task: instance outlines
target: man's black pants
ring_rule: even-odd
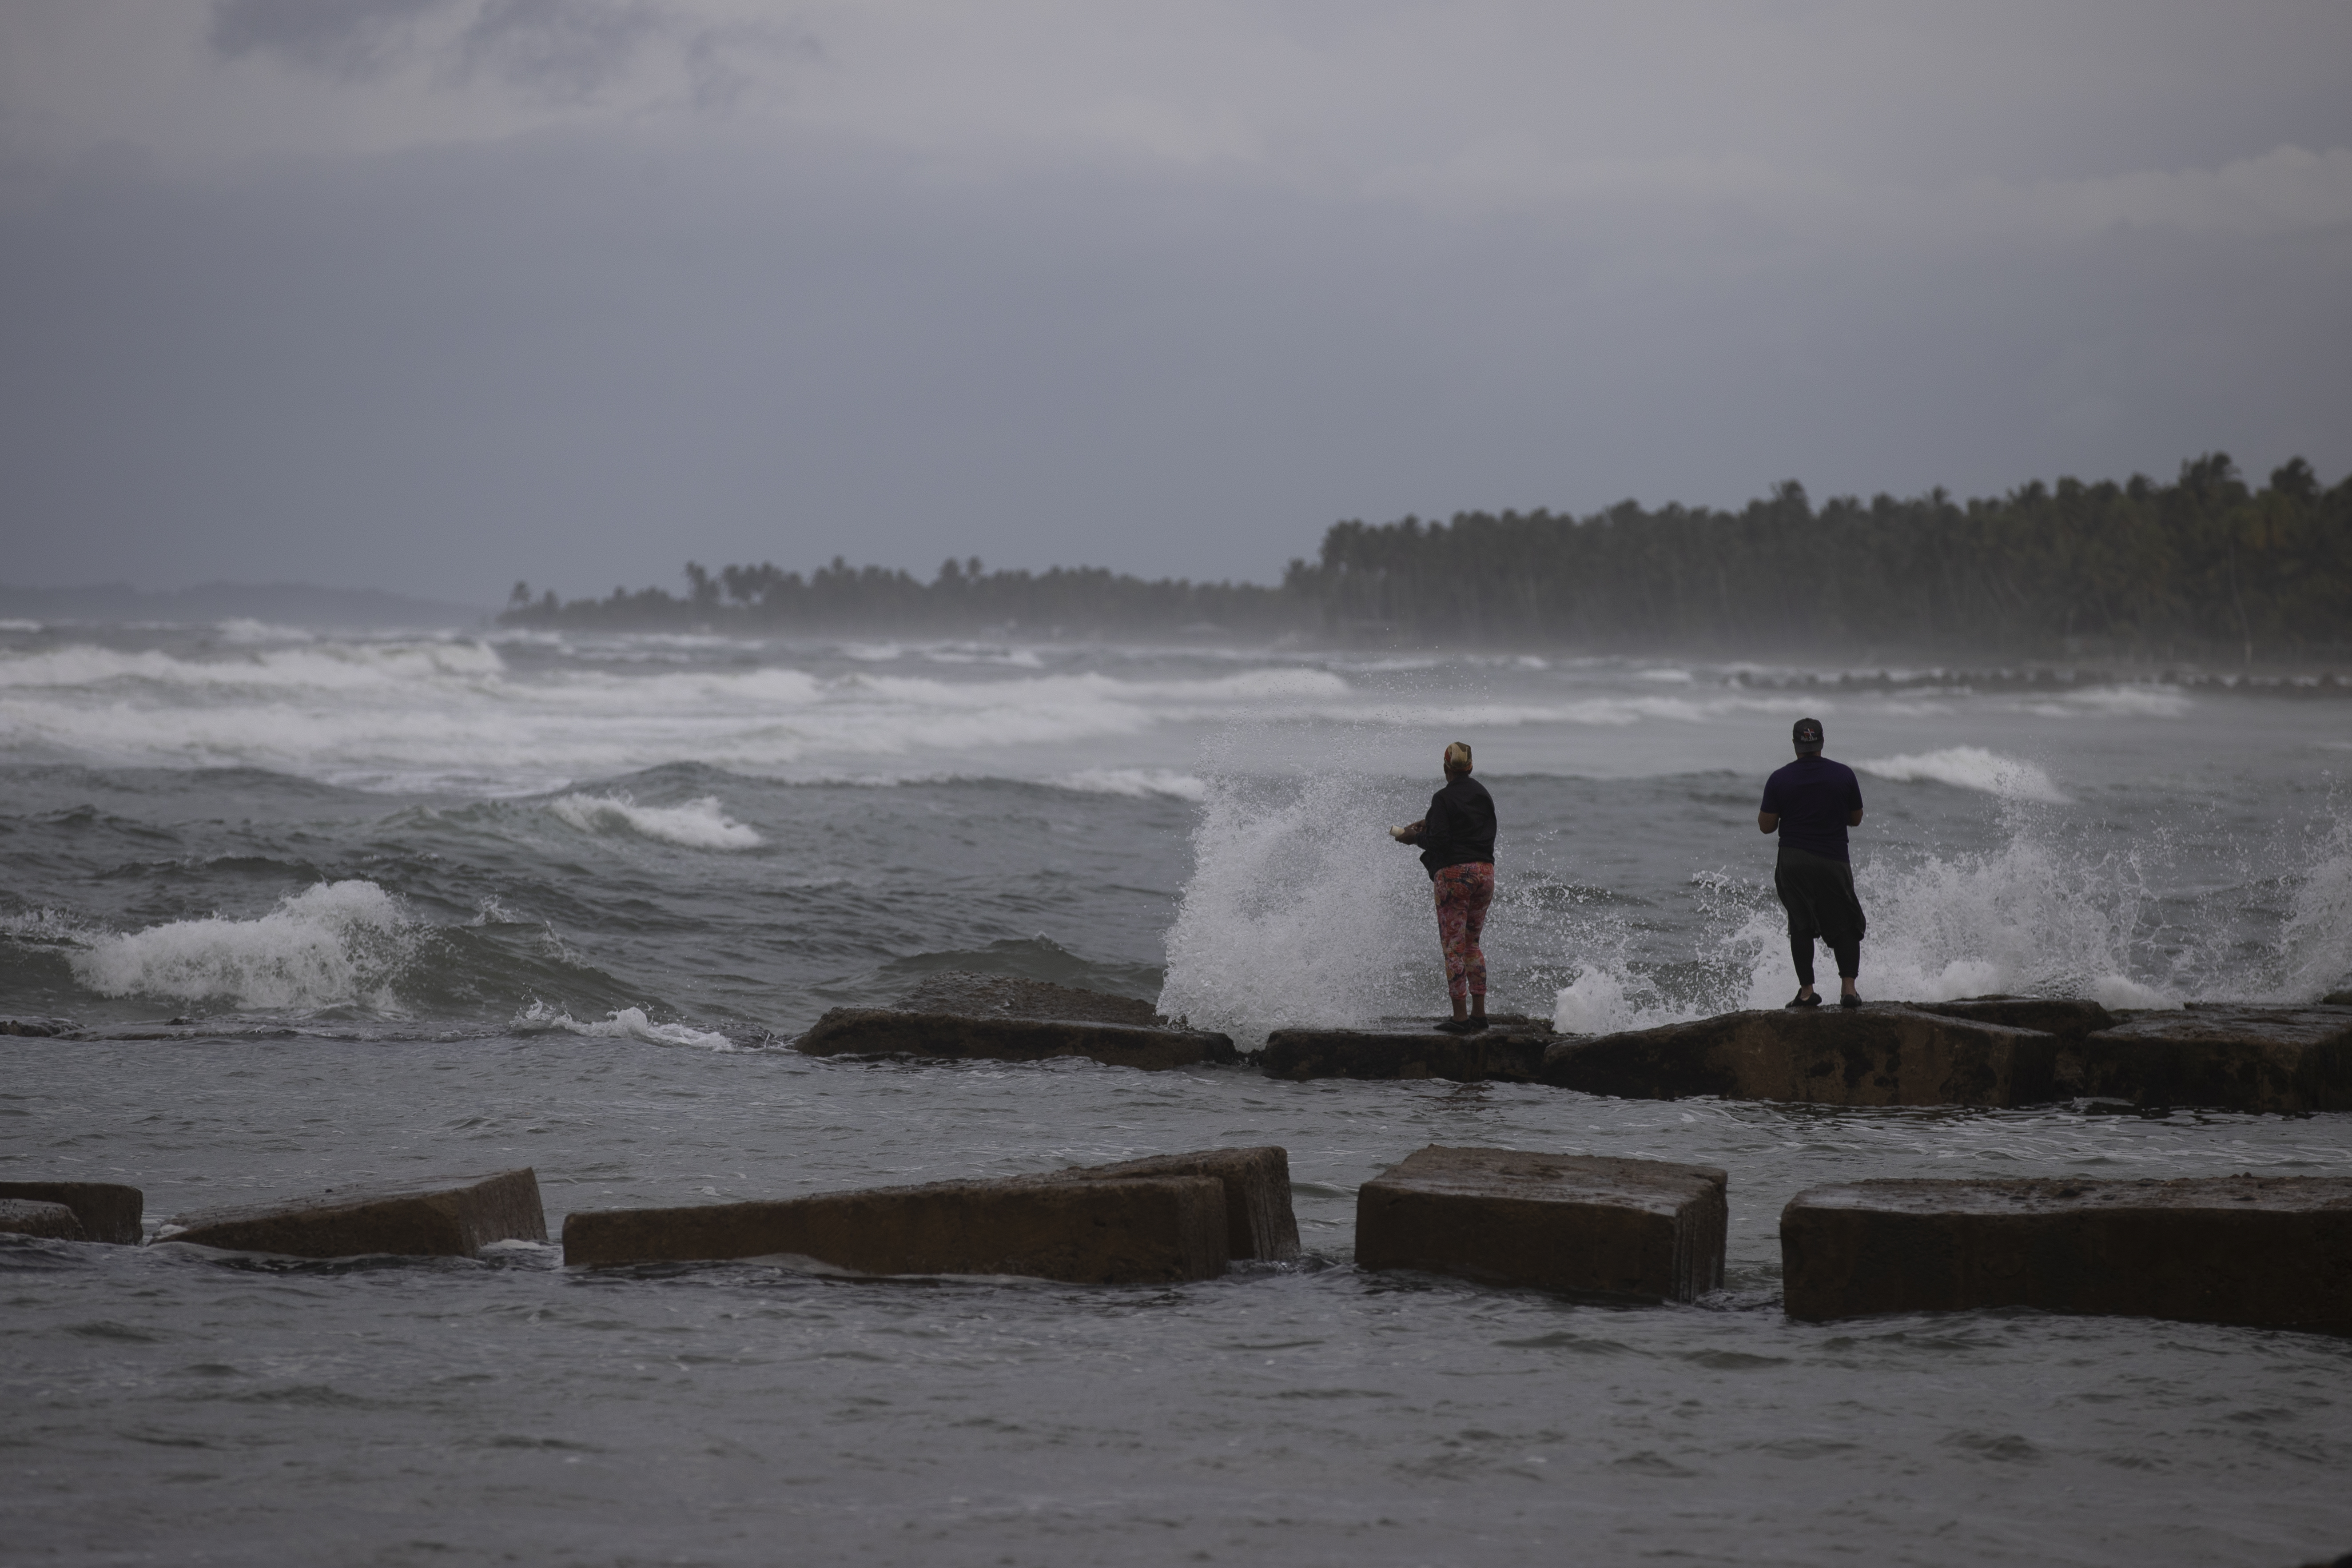
[[[1836,957],[1840,976],[1850,979],[1859,974],[1859,945],[1866,931],[1866,919],[1855,895],[1850,864],[1783,845],[1779,851],[1774,885],[1788,915],[1791,953],[1800,984],[1810,988],[1814,983],[1813,951],[1816,939],[1826,942]]]

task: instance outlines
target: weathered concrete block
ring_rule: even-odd
[[[1501,1284],[1533,1286],[1573,1295],[1631,1300],[1689,1300],[1721,1285],[1727,1231],[1726,1173],[1716,1168],[1642,1160],[1433,1146],[1422,1149],[1359,1190],[1357,1263],[1367,1269],[1414,1268]]]
[[[1072,1167],[1045,1179],[1094,1181],[1157,1176],[1206,1176],[1219,1181],[1224,1195],[1226,1237],[1231,1258],[1284,1262],[1299,1257],[1300,1247],[1286,1150],[1276,1145],[1247,1148],[1220,1149],[1148,1157],[1103,1166]]]
[[[90,1239],[72,1208],[60,1203],[22,1198],[0,1198],[0,1233],[51,1239],[80,1241]]]
[[[885,1055],[1026,1061],[1080,1056],[1112,1065],[1155,1070],[1237,1059],[1232,1039],[1223,1034],[1061,1019],[1047,1020],[856,1008],[835,1008],[793,1044],[796,1049],[814,1055]]]
[[[1168,1283],[1218,1277],[1227,1267],[1226,1196],[1222,1183],[1208,1176],[1160,1176],[1109,1180],[1019,1179],[950,1183],[818,1194],[802,1198],[646,1209],[573,1212],[565,1217],[563,1242],[566,1264],[598,1266],[790,1255],[865,1273],[1018,1275],[1082,1284]]]
[[[1745,1011],[1692,1022],[1554,1044],[1547,1050],[1541,1079],[1557,1087],[1619,1097],[1664,1099],[1700,1096],[1857,1106],[1937,1105],[2010,1106],[2047,1101],[2058,1041],[2047,1034],[1930,1013],[1900,1005],[1871,1004],[1856,1009]]]
[[[1151,1004],[1134,998],[1015,976],[950,970],[931,973],[898,1005],[901,1010],[921,1013],[1098,1022],[1145,1027],[1168,1026]]]
[[[1995,994],[1945,1002],[1906,1004],[1923,1012],[2049,1034],[2063,1039],[2074,1039],[2115,1026],[2117,1018],[2097,1002],[2075,998],[2049,998]]]
[[[1259,1059],[1267,1077],[1295,1080],[1323,1079],[1535,1081],[1541,1070],[1546,1048],[1555,1037],[1548,1026],[1492,1027],[1482,1033],[1460,1036],[1437,1032],[1426,1026],[1372,1030],[1289,1028],[1271,1032]]]
[[[469,1256],[489,1243],[503,1240],[546,1241],[548,1233],[534,1170],[526,1167],[466,1182],[420,1182],[339,1189],[296,1200],[219,1208],[176,1216],[160,1228],[155,1240],[182,1242],[227,1249],[319,1258],[382,1254],[421,1256]]]
[[[1800,1194],[1784,1209],[1780,1225],[1787,1310],[1793,1318],[1819,1320],[1882,1313],[2027,1306],[2058,1312],[2137,1316],[2352,1333],[2352,1178],[2241,1176],[2174,1180],[1878,1180],[1820,1186]]]
[[[103,1183],[0,1181],[0,1199],[23,1199],[64,1205],[76,1215],[89,1240],[107,1243],[138,1245],[142,1238],[143,1193],[136,1186]]]
[[[2352,1009],[2324,1006],[2282,1008],[2194,1004],[2184,1010],[2140,1013],[2059,1049],[2053,1075],[2058,1095],[2116,1099],[2147,1107],[2179,1106],[2282,1112],[2352,1110]]]

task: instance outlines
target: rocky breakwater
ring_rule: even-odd
[[[2129,1014],[2112,1026],[2066,1043],[2054,1058],[2055,1089],[2061,1097],[2116,1100],[2147,1108],[2195,1107],[2278,1112],[2352,1110],[2352,1005],[2325,1004],[2292,1008],[2191,1003],[2186,1009]]]
[[[786,1257],[869,1275],[1012,1275],[1088,1284],[1171,1283],[1218,1277],[1233,1257],[1276,1259],[1297,1257],[1298,1244],[1284,1150],[1261,1149],[1204,1151],[1033,1175],[814,1194],[796,1198],[631,1210],[574,1212],[565,1219],[563,1241],[566,1264],[597,1266]]]
[[[1429,1145],[1359,1189],[1356,1261],[1366,1269],[1418,1269],[1496,1284],[1529,1286],[1579,1297],[1621,1301],[1690,1300],[1722,1285],[1727,1220],[1727,1176],[1720,1169],[1643,1160]]]
[[[1750,1011],[1608,1036],[1559,1038],[1547,1049],[1539,1076],[1556,1087],[1628,1098],[1716,1097],[1855,1106],[2025,1106],[2085,1099],[2153,1109],[2189,1107],[2284,1112],[2352,1109],[2352,1006],[2268,1007],[2195,1004],[2184,1009],[2111,1014],[2095,1003],[2077,999],[1994,996],[1930,1004],[1872,1004],[1854,1009]]]
[[[534,1170],[526,1168],[462,1181],[425,1181],[328,1189],[310,1197],[211,1209],[175,1216],[159,1228],[154,1240],[234,1250],[318,1258],[373,1255],[471,1256],[484,1247],[501,1240],[547,1241],[544,1214]]]
[[[1547,1049],[1556,1038],[1549,1023],[1514,1016],[1497,1016],[1485,1031],[1463,1034],[1441,1031],[1435,1019],[1381,1019],[1373,1028],[1285,1028],[1271,1032],[1258,1059],[1266,1077],[1298,1081],[1326,1078],[1531,1082],[1539,1077]]]
[[[1542,1081],[1556,1087],[1623,1098],[1671,1099],[1701,1096],[1854,1106],[1957,1105],[2007,1106],[2048,1100],[2058,1039],[2049,1033],[1898,1005],[1874,1004],[1854,1009],[1746,1011],[1681,1024],[1600,1037],[1562,1038],[1548,1047],[1541,1068]]]
[[[896,1008],[835,1008],[793,1044],[804,1054],[1029,1061],[1072,1057],[1150,1070],[1235,1061],[1238,1055],[1229,1036],[1171,1025],[1139,1000],[1017,978],[951,972],[934,976]]]
[[[1787,1310],[1791,1317],[1817,1321],[1874,1314],[2010,1307],[2352,1333],[2352,1178],[2242,1176],[2180,1180],[1877,1180],[1827,1185],[1802,1192],[1785,1207],[1780,1223]]]
[[[0,1202],[30,1203],[62,1205],[74,1216],[81,1235],[71,1238],[135,1247],[142,1241],[143,1192],[136,1186],[110,1183],[0,1181]],[[0,1229],[15,1228],[0,1222]]]

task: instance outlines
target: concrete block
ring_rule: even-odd
[[[2058,1095],[2118,1100],[2146,1107],[2192,1107],[2291,1113],[2352,1110],[2352,1009],[2326,1006],[2276,1007],[2193,1004],[2185,1009],[2139,1013],[2059,1049],[2053,1076]]]
[[[143,1194],[138,1187],[116,1184],[73,1182],[0,1181],[0,1199],[30,1200],[65,1205],[76,1215],[89,1240],[137,1246],[142,1239]]]
[[[1368,1079],[1444,1079],[1455,1081],[1535,1081],[1541,1072],[1546,1048],[1556,1037],[1548,1026],[1491,1027],[1483,1033],[1456,1036],[1421,1026],[1370,1030],[1289,1028],[1271,1032],[1259,1059],[1266,1077],[1294,1080],[1332,1078]]]
[[[310,1258],[382,1254],[418,1256],[470,1256],[488,1244],[502,1240],[546,1241],[545,1219],[534,1170],[526,1167],[469,1181],[408,1183],[336,1189],[301,1199],[212,1209],[176,1216],[160,1228],[155,1239]]]
[[[793,1044],[796,1049],[814,1055],[900,1055],[937,1058],[1027,1061],[1078,1056],[1109,1064],[1154,1070],[1236,1060],[1232,1039],[1223,1034],[1065,1019],[1045,1020],[885,1009],[835,1008]]]
[[[1160,1176],[1204,1176],[1219,1181],[1224,1195],[1226,1237],[1231,1258],[1282,1262],[1298,1258],[1300,1247],[1286,1150],[1276,1145],[1247,1148],[1220,1149],[1148,1157],[1108,1165],[1069,1168],[1045,1179],[1097,1181]]]
[[[1581,1297],[1637,1301],[1688,1300],[1721,1286],[1727,1227],[1726,1173],[1717,1168],[1651,1161],[1433,1145],[1421,1150],[1359,1190],[1357,1260],[1366,1269],[1413,1268],[1498,1284],[1530,1286]]]
[[[1144,1027],[1166,1027],[1167,1024],[1151,1004],[1139,999],[1014,976],[950,970],[931,973],[899,1004],[901,1010],[921,1013],[1097,1022]]]
[[[82,1241],[90,1239],[72,1208],[59,1203],[21,1198],[0,1198],[0,1233],[41,1238]]]
[[[1557,1087],[1625,1098],[1670,1099],[1695,1096],[1856,1106],[2006,1106],[2038,1103],[2052,1099],[2052,1071],[2059,1042],[2048,1034],[1931,1013],[1901,1005],[1871,1004],[1856,1009],[1745,1011],[1691,1022],[1589,1038],[1563,1037],[1546,1050],[1541,1080]]]
[[[2075,998],[2052,998],[1993,994],[1945,1002],[1906,1004],[1918,1010],[1953,1017],[2050,1034],[2064,1040],[2078,1039],[2093,1032],[2112,1027],[2118,1019],[2097,1002]]]
[[[593,1266],[792,1256],[873,1275],[1015,1275],[1087,1284],[1168,1283],[1214,1278],[1224,1272],[1228,1252],[1225,1191],[1221,1182],[1208,1176],[1162,1176],[1111,1180],[1017,1179],[949,1183],[683,1207],[572,1212],[562,1227],[565,1263]]]
[[[2067,1313],[2126,1315],[2231,1324],[2352,1333],[2352,1178],[2241,1176],[2172,1180],[1877,1180],[1821,1186],[1799,1194],[1784,1209],[1780,1224],[1787,1312],[1814,1321],[1883,1313],[2026,1307]]]

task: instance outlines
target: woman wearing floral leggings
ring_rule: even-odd
[[[1494,890],[1493,846],[1496,829],[1495,805],[1486,789],[1472,777],[1472,752],[1465,742],[1447,745],[1443,760],[1447,784],[1433,796],[1423,820],[1390,830],[1398,841],[1422,847],[1421,860],[1432,878],[1454,1018],[1437,1026],[1449,1032],[1465,1033],[1486,1029],[1486,964],[1479,942]]]

